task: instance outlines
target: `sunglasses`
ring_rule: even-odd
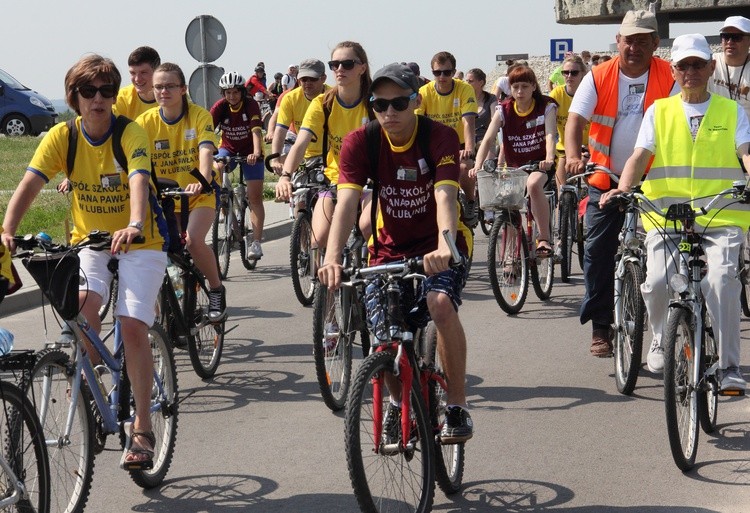
[[[673,65],[675,69],[679,71],[684,72],[691,68],[695,70],[702,70],[708,65],[708,61],[698,60],[699,61],[687,62],[680,62]]]
[[[436,77],[442,76],[449,77],[453,75],[455,71],[455,69],[448,69],[446,70],[432,70],[433,75]]]
[[[575,77],[579,75],[580,74],[580,70],[561,70],[561,74],[564,76],[570,76]]]
[[[118,93],[118,88],[113,84],[106,84],[99,87],[96,87],[92,85],[86,85],[80,86],[75,89],[84,99],[93,99],[98,91],[104,99],[108,99],[112,98]]]
[[[720,33],[720,36],[721,40],[725,41],[740,42],[745,36],[745,34],[737,33]]]
[[[298,80],[302,83],[313,82],[317,82],[320,78],[321,77],[316,78],[310,77],[303,77]]]
[[[380,113],[385,112],[390,105],[397,111],[401,112],[407,109],[411,100],[413,100],[417,97],[417,93],[415,92],[408,96],[398,97],[390,99],[377,98],[371,97],[370,102],[374,111]]]
[[[329,67],[332,71],[336,71],[339,67],[343,67],[346,70],[352,70],[356,64],[362,64],[362,62],[358,60],[354,59],[347,59],[345,60],[332,60],[327,63]]]

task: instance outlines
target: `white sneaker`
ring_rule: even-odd
[[[664,351],[659,338],[654,338],[650,347],[646,360],[648,370],[653,373],[662,373],[664,366]]]
[[[733,390],[744,392],[746,388],[747,384],[742,375],[738,367],[728,367],[727,369],[723,369],[718,371],[719,385],[719,390],[723,392],[726,391]]]
[[[259,241],[255,240],[248,246],[247,253],[247,258],[250,260],[258,260],[263,256],[263,252]]]

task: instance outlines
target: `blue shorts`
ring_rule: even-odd
[[[246,163],[241,163],[240,166],[243,176],[246,181],[263,180],[265,167],[262,157],[255,165],[250,165]],[[225,148],[219,148],[217,156],[233,156],[236,155]],[[229,170],[234,170],[237,164],[235,161],[229,164]]]

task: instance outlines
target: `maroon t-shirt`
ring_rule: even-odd
[[[503,113],[504,125],[502,130],[504,155],[508,166],[515,167],[521,166],[533,161],[542,161],[546,159],[545,124],[545,113],[548,103],[556,103],[553,99],[547,96],[543,96],[543,102],[536,102],[533,111],[525,116],[519,116],[515,111],[514,106],[515,100],[511,97],[500,104]]]
[[[259,106],[254,99],[246,97],[237,112],[232,111],[225,99],[221,99],[214,104],[210,110],[215,127],[222,132],[220,148],[225,148],[233,154],[246,156],[255,153],[253,145],[252,128],[262,128]],[[257,151],[262,154],[262,147]]]
[[[445,181],[454,182],[457,188],[459,177],[459,142],[455,130],[438,122],[433,122],[429,137],[430,156],[436,171],[431,171],[421,152],[416,137],[410,146],[394,151],[382,130],[378,170],[379,186],[379,217],[383,220],[378,232],[378,255],[374,258],[372,244],[370,250],[372,256],[370,264],[376,264],[420,256],[435,250],[438,244],[437,206],[435,200],[435,185]],[[345,136],[339,160],[339,189],[353,183],[363,188],[371,174],[364,126]],[[460,252],[468,255],[466,241],[460,230],[464,227],[460,223],[456,243]]]

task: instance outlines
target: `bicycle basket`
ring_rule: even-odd
[[[527,176],[526,172],[511,168],[507,168],[499,171],[489,172],[483,170],[477,171],[480,207],[483,209],[495,209],[502,208],[518,210],[522,209],[525,204],[525,188]]]
[[[34,279],[50,302],[52,306],[64,320],[74,320],[79,311],[79,303],[78,299],[80,262],[77,252],[63,252],[59,253],[39,253],[21,260],[29,273]]]

